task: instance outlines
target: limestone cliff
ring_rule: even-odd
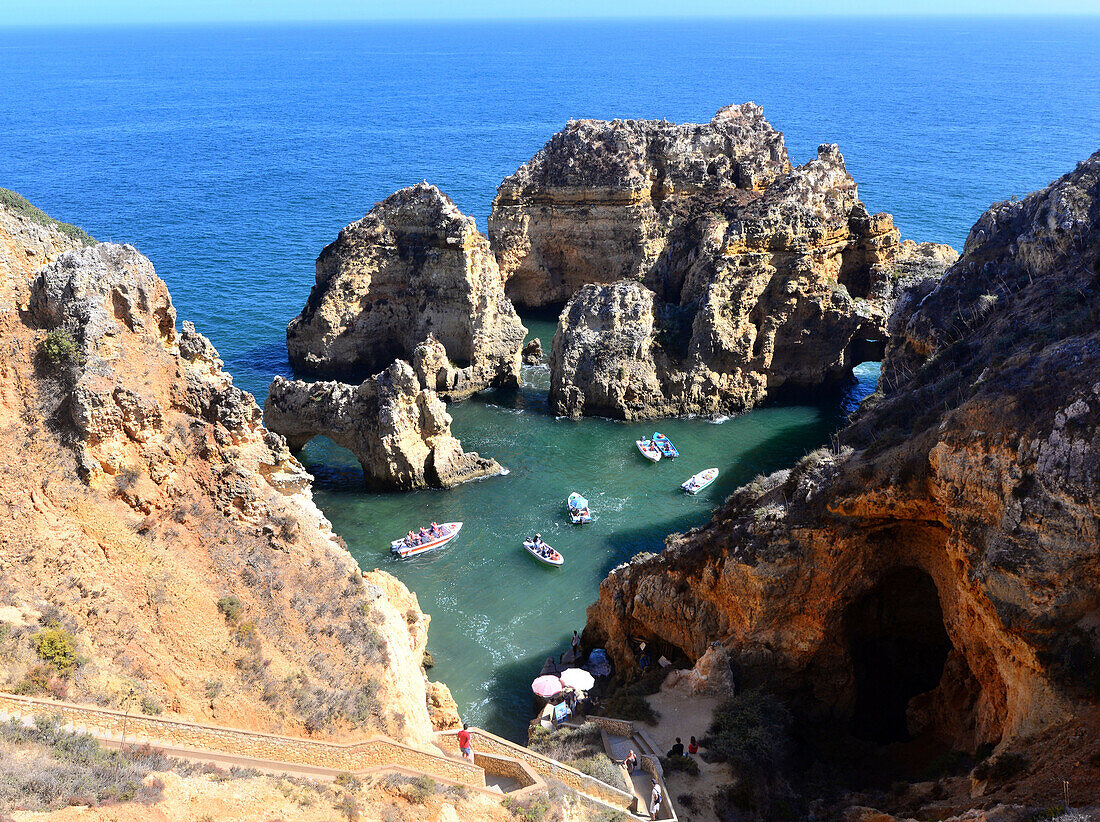
[[[663,554],[641,556],[611,571],[589,613],[585,644],[606,644],[622,671],[634,669],[630,636],[645,639],[667,656],[697,660],[716,639],[729,651],[742,686],[761,684],[784,693],[805,716],[840,723],[858,736],[881,742],[928,734],[969,752],[984,742],[1016,745],[1024,737],[1066,721],[1100,694],[1100,564],[1100,158],[1099,152],[1049,187],[1018,202],[996,204],[974,224],[962,256],[940,280],[924,283],[900,302],[880,388],[843,433],[840,453],[814,452],[794,467],[741,488],[703,528],[671,537]],[[1073,769],[1080,752],[1062,748],[1034,765]]]
[[[790,168],[782,136],[764,119],[761,108],[750,103],[721,109],[708,124],[673,124],[665,121],[611,120],[571,120],[537,155],[499,185],[489,220],[489,233],[509,295],[516,304],[527,307],[562,304],[585,284],[644,278],[665,251],[671,227],[694,194],[726,190],[760,191]]]
[[[501,473],[501,467],[495,461],[463,452],[460,442],[450,434],[450,416],[434,391],[423,387],[410,365],[399,359],[382,372],[356,386],[335,382],[308,383],[276,377],[270,387],[263,415],[268,428],[286,437],[291,448],[298,450],[316,435],[324,435],[353,452],[363,467],[364,477],[369,487],[408,490],[429,487],[447,488],[473,479]]]
[[[488,387],[518,385],[521,347],[526,333],[503,290],[501,277],[487,239],[477,231],[474,219],[463,215],[449,198],[433,186],[423,183],[398,191],[371,209],[364,218],[344,228],[335,242],[326,247],[317,260],[316,284],[302,313],[287,326],[289,357],[295,368],[312,375],[360,379],[381,371],[397,358],[412,362],[424,384],[450,399],[461,398]]]
[[[499,190],[489,227],[510,295],[520,304],[541,305],[565,302],[551,356],[551,406],[557,414],[591,414],[630,419],[688,413],[717,414],[745,410],[782,385],[815,386],[846,375],[855,363],[880,353],[888,316],[900,283],[921,273],[939,273],[958,256],[946,247],[900,241],[889,214],[868,215],[836,145],[821,145],[816,158],[792,170],[781,138],[755,105],[725,108],[706,126],[630,121],[572,123]]]
[[[5,353],[0,369],[0,447],[5,455],[0,501],[6,525],[0,538],[0,688],[251,728],[337,736],[374,728],[415,745],[431,744],[422,661],[427,620],[402,584],[378,572],[366,580],[311,499],[311,478],[293,458],[282,438],[262,427],[260,410],[251,396],[235,387],[211,344],[188,323],[178,332],[171,297],[148,260],[128,245],[90,245],[8,208],[0,207],[0,341]]]

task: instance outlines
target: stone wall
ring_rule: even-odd
[[[202,751],[212,751],[267,761],[353,772],[390,765],[397,765],[448,780],[476,787],[485,787],[484,771],[475,764],[412,748],[382,737],[344,744],[233,729],[138,715],[129,715],[111,710],[0,693],[0,717],[60,716],[66,724],[100,737],[120,740],[124,734],[128,741],[177,746]]]
[[[634,799],[632,795],[524,747],[515,744],[480,729],[470,728],[470,733],[475,755],[479,752],[516,759],[527,764],[539,775],[562,783],[571,789],[627,811],[633,806]],[[458,752],[458,746],[455,737],[456,731],[444,731],[436,734],[437,743],[443,750]]]
[[[595,725],[610,734],[621,736],[630,736],[636,733],[632,722],[628,720],[619,719],[608,717],[585,715],[584,721]]]

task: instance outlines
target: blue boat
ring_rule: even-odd
[[[567,505],[571,521],[575,524],[587,523],[592,521],[592,517],[589,509],[589,505],[587,500],[577,493],[573,492],[568,496]]]
[[[654,432],[653,441],[664,457],[673,458],[679,456],[679,452],[667,437],[659,432]]]

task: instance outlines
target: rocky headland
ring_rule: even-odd
[[[316,283],[303,310],[287,327],[287,344],[292,365],[302,374],[359,381],[382,371],[398,358],[412,363],[425,387],[448,399],[461,399],[488,387],[518,385],[521,348],[526,332],[504,292],[500,273],[486,237],[477,231],[474,219],[463,215],[449,198],[434,186],[423,183],[395,192],[345,229],[317,258]]]
[[[779,694],[810,727],[831,728],[834,740],[853,738],[873,746],[876,765],[920,746],[992,757],[984,768],[948,775],[930,795],[905,788],[873,797],[878,806],[929,818],[1020,799],[1061,800],[1061,779],[1070,779],[1076,802],[1095,797],[1100,746],[1097,696],[1100,692],[1100,565],[1100,156],[1099,152],[1050,186],[1019,201],[996,204],[973,225],[961,257],[942,277],[916,283],[898,299],[880,387],[840,436],[839,448],[811,453],[791,469],[758,479],[737,491],[704,527],[670,537],[662,554],[640,556],[610,572],[588,614],[585,644],[606,645],[622,672],[637,670],[631,638],[647,640],[653,652],[690,663],[701,660],[714,642],[729,654],[739,688],[762,687]],[[630,294],[636,284],[605,287]]]
[[[939,275],[957,256],[949,247],[901,241],[889,215],[867,213],[836,145],[821,145],[816,159],[792,169],[781,134],[768,123],[759,107],[749,103],[722,109],[710,123],[677,125],[661,121],[574,121],[551,139],[543,150],[499,187],[490,222],[490,234],[509,296],[520,306],[564,305],[551,353],[551,405],[555,413],[636,419],[681,414],[724,414],[748,409],[782,386],[811,387],[842,378],[861,360],[881,357],[888,317],[901,284],[914,277]]]
[[[276,377],[270,386],[263,417],[268,428],[284,436],[292,449],[298,450],[316,435],[324,435],[353,453],[362,465],[367,486],[378,489],[411,490],[428,487],[447,488],[473,479],[502,473],[500,465],[475,453],[466,454],[450,431],[451,419],[437,393],[424,387],[411,365],[399,359],[383,371],[357,386],[336,382],[305,382]]]
[[[415,746],[431,746],[433,726],[457,721],[439,712],[448,700],[434,687],[435,717],[429,715],[423,660],[428,620],[404,585],[380,571],[365,577],[311,499],[311,477],[291,455],[282,437],[264,428],[254,398],[234,386],[211,343],[186,322],[179,331],[170,295],[149,261],[129,245],[97,244],[64,229],[29,207],[0,206],[0,337],[5,354],[0,370],[0,444],[6,456],[0,491],[5,524],[0,540],[0,689],[251,729],[331,737],[380,732]]]

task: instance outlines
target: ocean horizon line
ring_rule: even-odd
[[[575,24],[580,23],[633,24],[662,23],[669,24],[800,22],[812,23],[879,22],[1049,21],[1053,22],[1100,21],[1100,8],[1095,12],[974,12],[918,14],[914,13],[774,13],[723,15],[665,14],[641,14],[629,17],[618,15],[442,17],[425,16],[409,17],[314,18],[195,20],[157,20],[41,23],[31,22],[0,23],[0,32],[123,29],[174,29],[315,27],[348,26],[409,26],[431,28],[460,25],[467,26],[512,24],[517,25]]]

